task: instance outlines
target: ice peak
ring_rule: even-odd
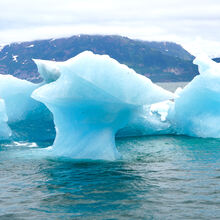
[[[49,61],[37,59],[33,59],[33,60],[37,66],[38,70],[38,71],[43,79],[44,79],[45,83],[49,83],[55,81],[59,78],[61,74],[58,67],[58,63],[54,61]]]

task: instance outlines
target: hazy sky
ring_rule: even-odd
[[[76,34],[117,34],[133,38],[146,40],[173,41],[181,44],[193,53],[204,51],[213,56],[220,55],[220,0],[106,0],[12,0],[0,0],[0,44],[4,44],[12,42],[21,41],[69,36]]]

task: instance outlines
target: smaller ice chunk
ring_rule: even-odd
[[[8,118],[8,124],[12,131],[12,139],[17,140],[28,140],[32,141],[48,139],[48,133],[50,132],[53,139],[55,132],[53,120],[52,116],[48,109],[41,103],[31,98],[31,92],[43,84],[36,84],[23,80],[14,77],[10,75],[0,75],[0,97],[4,100],[6,113]],[[43,122],[44,123],[38,123]]]
[[[179,87],[175,90],[174,94],[175,92],[176,97],[179,97],[179,94],[182,92],[183,88]]]
[[[160,117],[161,121],[166,121],[166,120],[168,113],[169,110],[171,105],[173,104],[173,102],[169,100],[166,101],[153,104],[150,106],[150,110],[152,113],[160,115]]]
[[[8,117],[8,121],[11,122],[19,121],[20,120],[24,120],[29,113],[31,114],[31,111],[35,111],[34,110],[40,103],[33,100],[30,96],[33,90],[37,88],[40,85],[34,84],[25,80],[18,79],[10,75],[0,75],[0,97],[4,100]]]
[[[44,79],[44,83],[49,83],[57,80],[60,76],[60,72],[58,66],[58,62],[52,61],[47,61],[43,60],[33,59],[33,60],[36,64],[38,68],[38,71],[43,79]]]
[[[178,92],[179,97],[175,99],[175,103],[173,107],[169,110],[168,118],[172,121],[173,126],[178,134],[182,134],[191,136],[220,138],[220,65],[212,60],[208,57],[203,54],[195,58],[194,63],[198,65],[200,74],[193,79],[182,91]]]
[[[166,101],[157,103],[150,105],[146,105],[139,109],[134,115],[129,123],[117,133],[118,138],[119,137],[138,136],[149,135],[172,134],[174,133],[171,124],[166,118],[168,114],[168,112],[173,103],[173,102],[168,100]]]

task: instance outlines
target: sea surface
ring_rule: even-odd
[[[152,136],[116,139],[116,145],[122,156],[121,160],[110,161],[75,160],[70,158],[48,156],[46,147],[50,145],[52,141],[36,142],[0,142],[0,220],[18,220],[28,219],[32,220],[102,219],[132,219],[220,219],[220,139],[211,139],[193,138],[185,136],[177,136],[168,135],[164,136]]]
[[[190,82],[162,82],[160,83],[155,83],[158,85],[167,90],[172,91],[170,92],[175,92],[175,90],[179,87],[183,88]]]

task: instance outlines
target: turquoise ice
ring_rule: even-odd
[[[183,90],[178,93],[179,97],[175,99],[174,105],[170,108],[168,118],[171,122],[177,134],[182,134],[192,136],[200,137],[204,137],[220,138],[220,64],[215,62],[205,55],[203,53],[194,60],[194,63],[198,65],[200,75],[196,76]]]
[[[96,55],[91,52],[86,51],[69,60],[62,62],[35,60],[39,71],[44,80],[41,84],[35,84],[9,76],[0,75],[0,139],[9,139],[17,124],[27,130],[20,133],[29,133],[29,138],[38,135],[35,139],[46,138],[50,135],[50,130],[56,129],[56,137],[51,148],[53,154],[83,159],[100,159],[113,160],[120,157],[115,145],[115,137],[167,134],[181,134],[191,136],[220,138],[220,86],[220,65],[203,55],[198,56],[193,62],[199,66],[200,75],[196,76],[183,90],[179,89],[173,94],[152,83],[148,78],[138,74],[133,70],[106,55]]]
[[[7,114],[9,123],[18,121],[23,120],[31,114],[32,114],[37,107],[40,103],[30,97],[31,94],[39,85],[23,80],[16,78],[10,75],[0,75],[0,97],[4,100]]]
[[[10,139],[8,138],[19,140],[26,140],[28,139],[33,141],[35,139],[47,139],[45,130],[48,130],[40,122],[44,121],[45,125],[48,120],[52,121],[49,123],[53,125],[52,117],[49,115],[51,114],[45,106],[45,105],[31,98],[31,95],[34,90],[40,86],[48,82],[45,81],[40,84],[35,84],[31,82],[24,80],[19,79],[10,75],[0,75],[0,97],[2,100],[0,106],[0,112],[4,112],[4,119],[1,123],[0,128],[0,136],[3,135],[4,139]],[[4,135],[8,133],[9,135]]]
[[[91,52],[86,51],[67,61],[58,63],[54,63],[54,68],[51,62],[37,60],[36,64],[42,75],[49,75],[56,80],[42,86],[35,90],[32,94],[33,98],[45,104],[52,113],[54,117],[54,121],[56,128],[56,137],[52,149],[53,152],[64,156],[70,156],[74,158],[114,160],[120,156],[115,146],[115,135],[118,130],[126,126],[140,110],[143,106],[173,98],[173,94],[152,83],[148,78],[138,74],[133,70],[106,55],[96,55]],[[55,74],[51,73],[52,69],[56,69]]]

